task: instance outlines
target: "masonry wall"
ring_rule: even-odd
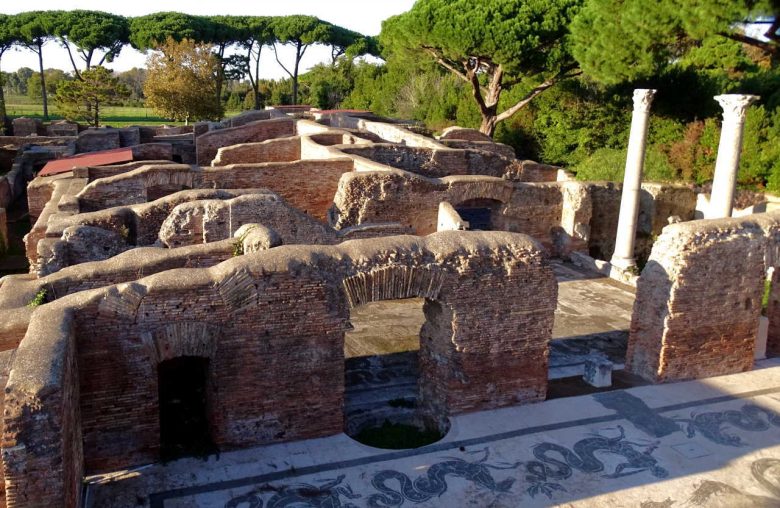
[[[240,164],[270,162],[288,162],[301,159],[301,139],[298,135],[293,137],[267,140],[262,142],[254,143],[246,143],[219,148],[216,156],[211,163],[211,166],[224,166],[232,164]]]
[[[766,254],[776,251],[780,234],[780,213],[768,213],[736,219],[700,220],[668,226],[656,242],[649,260],[639,279],[630,332],[626,368],[632,372],[656,382],[664,382],[707,377],[745,371],[752,368],[755,340],[761,308]]]
[[[78,352],[80,408],[86,473],[105,471],[158,459],[157,363],[181,355],[207,356],[211,360],[209,404],[210,423],[215,440],[222,449],[333,434],[342,431],[344,371],[343,342],[350,306],[385,299],[425,296],[428,321],[421,334],[421,395],[425,408],[436,417],[544,399],[547,379],[547,344],[551,333],[557,286],[551,271],[537,245],[525,236],[494,232],[466,234],[446,231],[426,238],[396,237],[349,242],[333,247],[302,246],[277,248],[236,258],[209,269],[168,271],[136,282],[68,296],[42,308],[68,309]],[[57,351],[40,355],[39,363],[57,362]],[[27,463],[41,457],[38,449],[25,449]],[[47,323],[63,322],[48,315]],[[44,402],[41,412],[52,409]],[[20,486],[26,478],[14,479]]]
[[[493,229],[529,234],[538,240],[547,248],[557,253],[569,251],[573,244],[582,249],[582,241],[588,237],[583,224],[570,224],[564,228],[563,212],[566,195],[563,190],[565,184],[535,184],[515,183],[491,177],[459,176],[431,179],[407,173],[390,171],[386,172],[357,172],[343,175],[334,200],[333,223],[339,228],[370,222],[388,221],[397,222],[408,227],[411,234],[426,235],[437,230],[439,202],[447,201],[455,208],[472,205],[493,207],[491,217]],[[588,207],[584,215],[572,214],[570,219],[585,221],[590,219]]]
[[[201,166],[209,166],[217,154],[219,148],[243,143],[258,142],[270,139],[291,136],[295,136],[295,121],[290,118],[261,120],[234,127],[210,131],[196,138],[196,163]]]
[[[519,162],[504,157],[494,153],[485,151],[452,149],[444,148],[438,149],[390,144],[371,144],[373,145],[351,147],[341,146],[340,150],[345,154],[359,156],[381,164],[428,177],[441,177],[453,175],[478,175],[500,177],[513,177],[521,173]]]
[[[308,214],[321,220],[325,220],[342,174],[352,171],[354,165],[349,158],[323,160],[308,160],[285,163],[270,163],[234,165],[204,169],[176,164],[143,167],[120,175],[91,182],[77,195],[82,211],[92,211],[117,206],[142,203],[185,189],[254,189],[265,188],[277,193],[292,205]]]
[[[637,221],[637,235],[635,243],[635,257],[640,260],[648,259],[654,240],[668,223],[668,217],[677,216],[682,221],[688,221],[694,218],[696,203],[696,194],[692,189],[679,185],[652,183],[643,183],[640,198],[639,214]],[[592,200],[592,215],[590,223],[589,254],[596,259],[610,260],[613,254],[619,216],[622,184],[608,182],[602,183],[588,183],[587,187]]]
[[[5,480],[7,505],[13,507],[29,507],[52,506],[75,507],[80,505],[83,473],[83,455],[79,409],[78,373],[75,356],[71,315],[64,310],[43,306],[35,311],[38,318],[31,326],[16,353],[5,390],[3,425],[3,469]]]

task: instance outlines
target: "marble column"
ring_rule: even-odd
[[[643,168],[646,148],[646,140],[649,122],[649,113],[651,104],[656,91],[651,89],[635,89],[633,97],[634,105],[622,193],[620,210],[614,252],[610,263],[617,268],[625,270],[635,267],[634,248]]]
[[[707,219],[729,217],[732,213],[734,195],[736,188],[742,142],[743,129],[748,106],[759,97],[750,95],[727,94],[714,97],[720,104],[723,109],[723,121],[709,206],[705,215]]]

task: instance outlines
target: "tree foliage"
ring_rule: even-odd
[[[60,112],[68,119],[78,121],[86,121],[96,127],[100,126],[100,114],[102,106],[116,103],[129,96],[130,92],[125,85],[120,82],[118,78],[113,76],[111,71],[101,66],[96,66],[81,72],[81,79],[61,81],[57,88],[55,99],[59,106]]]
[[[298,104],[298,86],[299,64],[309,46],[319,43],[325,45],[332,33],[331,25],[313,16],[294,15],[274,18],[272,25],[275,38],[279,43],[288,45],[295,50],[295,59],[291,70],[280,61],[274,44],[274,53],[277,61],[282,68],[292,78],[292,98],[293,104]]]
[[[92,67],[93,59],[97,58],[97,65],[100,66],[104,63],[111,62],[120,53],[123,46],[129,42],[129,23],[127,19],[121,16],[99,11],[74,10],[62,12],[58,15],[54,24],[54,33],[68,53],[76,76],[80,78],[80,71],[73,56],[71,45],[75,47],[77,53],[87,69]]]
[[[0,14],[0,63],[5,52],[19,42],[20,36],[8,15]],[[0,74],[0,134],[4,134],[7,117],[5,98],[3,90],[5,83],[2,74]]]
[[[380,41],[391,56],[400,51],[413,51],[417,56],[426,55],[469,85],[482,117],[481,131],[492,136],[497,123],[514,115],[534,98],[561,80],[572,75],[577,66],[570,56],[566,43],[567,25],[579,7],[580,0],[489,0],[478,2],[467,0],[419,0],[409,12],[390,18],[383,23]],[[526,89],[526,93],[516,102],[499,112],[501,93],[519,84]]]
[[[170,38],[158,51],[152,53],[147,60],[147,78],[143,88],[147,105],[166,118],[187,122],[191,120],[218,119],[222,116],[221,105],[216,101],[214,77],[220,64],[209,46],[188,40],[178,42]]]
[[[43,118],[48,121],[48,103],[43,60],[43,47],[46,43],[54,38],[54,28],[61,11],[29,11],[12,16],[9,20],[9,25],[18,37],[19,44],[28,48],[38,55],[39,67],[41,78],[41,92],[43,103]]]
[[[573,21],[571,25],[573,54],[586,73],[605,83],[615,83],[646,78],[657,75],[667,68],[676,64],[692,52],[700,52],[703,47],[710,65],[727,67],[734,64],[733,58],[740,52],[735,45],[719,44],[715,39],[749,45],[775,61],[779,57],[780,37],[778,19],[780,4],[769,0],[662,0],[655,2],[635,0],[590,0]],[[766,28],[763,38],[753,35],[745,29],[748,22]]]

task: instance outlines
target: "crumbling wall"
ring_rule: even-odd
[[[284,244],[334,244],[340,241],[338,233],[332,228],[291,207],[276,195],[268,194],[250,194],[226,200],[203,200],[187,202],[176,206],[170,213],[161,226],[159,236],[161,242],[169,248],[200,243],[206,243],[231,238],[244,224],[259,223],[271,228],[279,234]]]
[[[752,368],[765,273],[765,256],[776,251],[780,241],[780,213],[769,213],[738,219],[703,220],[669,225],[654,244],[651,256],[639,279],[630,333],[626,367],[632,372],[656,382],[663,382],[715,376],[745,371]]]
[[[568,252],[574,249],[582,249],[587,237],[587,223],[576,222],[590,220],[590,209],[569,213],[565,227],[563,214],[564,194],[563,189],[580,185],[574,182],[566,184],[535,184],[515,183],[496,178],[469,176],[456,176],[439,179],[426,178],[400,171],[356,172],[343,175],[334,200],[332,223],[339,228],[370,222],[393,221],[408,227],[410,233],[425,235],[437,231],[439,202],[447,201],[456,209],[475,201],[491,202],[494,209],[491,214],[492,229],[529,234],[555,253]],[[571,205],[583,201],[571,200]]]
[[[82,432],[79,405],[79,373],[77,368],[72,314],[64,309],[51,306],[42,306],[36,310],[35,318],[15,354],[5,390],[3,426],[3,469],[5,480],[7,505],[16,507],[61,506],[74,507],[80,505],[83,470]]]
[[[301,140],[299,136],[285,138],[273,139],[255,143],[247,143],[223,147],[219,148],[211,166],[224,166],[232,164],[239,164],[269,162],[288,162],[301,159]]]
[[[81,211],[92,211],[110,207],[143,203],[183,189],[249,189],[266,188],[280,195],[292,205],[314,217],[325,221],[341,175],[353,170],[353,161],[347,158],[323,160],[307,160],[283,163],[266,163],[235,165],[211,168],[201,168],[175,164],[145,166],[123,174],[90,182],[78,195]]]
[[[86,474],[157,460],[159,448],[156,365],[167,358],[195,354],[212,359],[209,385],[219,389],[209,393],[209,417],[214,440],[223,449],[335,434],[343,431],[343,343],[350,307],[376,300],[426,296],[427,322],[421,333],[421,401],[435,417],[544,399],[547,380],[547,349],[553,322],[557,284],[537,244],[521,234],[444,232],[426,238],[396,237],[349,242],[336,246],[285,246],[236,258],[209,269],[172,270],[128,284],[74,294],[42,307],[58,314],[45,316],[47,326],[71,331],[76,340],[70,350],[78,352],[79,382],[67,385],[78,389],[79,401],[68,407],[81,416]],[[63,439],[66,426],[40,429],[52,437],[50,448],[18,447],[11,458],[27,465],[40,461],[50,467],[56,454],[67,468],[79,461],[68,459],[63,445],[82,442],[81,438]],[[32,428],[38,429],[61,405],[64,383],[48,392],[58,400],[46,399],[27,414],[12,410],[5,421],[15,423],[15,438]],[[24,490],[33,478],[53,479],[40,473],[26,478],[21,468],[11,468],[11,489]],[[38,355],[39,368],[61,365],[58,350]],[[37,311],[27,334],[51,341],[62,334],[38,332]],[[56,505],[60,494],[41,489],[38,498]],[[20,398],[17,386],[9,382],[12,402]]]
[[[685,186],[671,184],[643,183],[641,193],[635,245],[635,258],[643,261],[649,258],[654,240],[668,223],[669,217],[676,216],[683,221],[693,220],[696,206],[696,195],[693,190]],[[613,254],[619,216],[622,184],[609,182],[599,183],[587,182],[587,187],[592,199],[592,216],[590,224],[589,254],[595,258],[609,261]]]
[[[391,144],[373,144],[365,146],[359,145],[353,147],[345,146],[339,146],[342,153],[366,158],[377,163],[428,177],[441,177],[453,175],[476,175],[500,177],[509,177],[520,173],[519,164],[515,161],[488,151],[450,149],[446,148],[436,149],[425,147],[414,147]]]
[[[234,127],[210,131],[196,137],[196,164],[207,167],[216,156],[219,148],[243,143],[258,142],[270,139],[296,135],[295,122],[292,118],[278,118],[280,119],[261,120]]]

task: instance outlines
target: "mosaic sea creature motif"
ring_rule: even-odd
[[[667,508],[673,506],[679,506],[680,508],[705,506],[745,506],[770,508],[780,505],[780,459],[770,458],[761,458],[751,463],[751,475],[764,490],[770,493],[772,497],[763,496],[747,493],[740,489],[723,482],[712,480],[705,480],[698,484],[697,488],[686,500],[679,504],[668,498],[662,502],[648,501],[640,503],[640,508]]]
[[[564,487],[556,481],[570,478],[575,470],[590,474],[602,472],[606,469],[604,463],[595,456],[595,452],[605,452],[621,456],[626,460],[618,464],[612,473],[601,475],[606,478],[617,478],[648,471],[657,478],[665,478],[669,472],[658,464],[652,453],[659,446],[657,441],[645,444],[626,441],[624,429],[618,425],[619,434],[615,437],[605,437],[597,434],[577,441],[571,449],[555,443],[545,442],[535,446],[533,452],[536,460],[525,463],[526,478],[531,484],[525,491],[533,497],[542,493],[550,498],[555,490],[565,491]],[[641,451],[635,447],[647,447]]]
[[[340,475],[336,479],[326,480],[319,486],[303,483],[282,486],[278,487],[266,485],[246,494],[234,498],[226,503],[225,508],[264,508],[262,497],[265,491],[275,491],[274,495],[269,499],[265,508],[283,508],[290,507],[301,508],[305,507],[318,508],[358,508],[350,502],[342,503],[341,496],[350,499],[356,499],[362,497],[354,493],[349,485],[341,485],[346,475]]]
[[[687,423],[686,431],[689,438],[693,437],[698,433],[710,441],[726,446],[732,446],[736,447],[745,445],[739,436],[727,432],[728,425],[743,430],[756,432],[769,430],[771,426],[780,427],[780,415],[772,411],[753,404],[747,404],[738,410],[730,410],[715,412],[693,413],[690,419],[675,419],[675,421]]]
[[[516,479],[510,478],[497,482],[491,474],[491,470],[504,470],[517,468],[521,463],[497,465],[486,464],[489,450],[485,449],[483,458],[476,462],[470,462],[460,458],[449,458],[445,461],[434,464],[428,468],[425,475],[412,480],[408,475],[395,470],[384,470],[374,474],[370,484],[381,493],[371,495],[368,499],[368,506],[375,508],[398,507],[406,501],[414,503],[421,503],[442,495],[447,491],[448,487],[446,479],[447,475],[461,478],[487,490],[498,493],[509,491]],[[397,482],[398,488],[391,484]]]

